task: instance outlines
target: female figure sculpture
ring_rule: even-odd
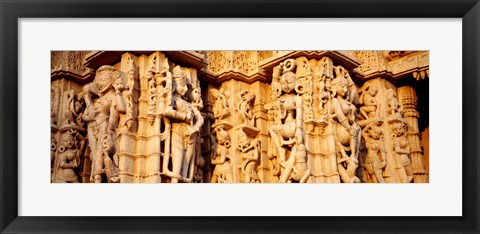
[[[214,105],[213,108],[214,118],[219,120],[228,117],[230,114],[230,108],[228,100],[230,94],[222,88],[218,89],[211,89],[211,93],[213,98],[216,100]]]
[[[388,89],[386,92],[387,104],[387,115],[391,115],[393,116],[398,115],[396,116],[400,115],[399,105],[395,90],[391,89]]]
[[[367,150],[366,160],[364,166],[370,177],[375,179],[378,183],[385,183],[383,176],[383,169],[386,165],[386,152],[384,143],[382,139],[383,132],[381,128],[375,122],[366,126],[362,133],[363,138],[365,141],[365,146]]]
[[[278,163],[285,169],[285,166],[287,147],[292,147],[291,149],[290,157],[292,157],[296,154],[294,145],[304,144],[303,119],[303,107],[302,98],[296,94],[296,91],[298,84],[296,84],[296,76],[292,71],[295,66],[294,60],[288,60],[274,68],[274,81],[279,82],[271,85],[275,88],[275,87],[279,88],[273,92],[277,92],[278,99],[273,103],[273,108],[278,111],[278,115],[276,119],[275,124],[270,127],[269,132],[276,149]],[[280,77],[280,75],[283,69],[283,73]]]
[[[255,123],[255,118],[252,108],[253,110],[253,104],[255,97],[255,95],[251,93],[247,90],[243,90],[239,95],[239,102],[237,110],[239,111],[240,115],[241,116],[244,123],[249,126],[254,127]]]
[[[260,143],[259,139],[254,139],[252,142],[245,133],[241,129],[238,133],[238,139],[239,143],[236,148],[241,152],[241,157],[243,161],[241,166],[241,170],[244,177],[244,183],[254,183],[259,182],[259,178],[256,171],[259,158],[260,150]]]
[[[192,182],[194,173],[194,163],[197,135],[204,122],[204,119],[197,107],[192,104],[193,100],[189,100],[187,93],[189,89],[187,85],[187,78],[185,72],[177,65],[173,70],[173,75],[168,76],[174,79],[166,84],[172,84],[172,87],[167,87],[167,92],[165,93],[168,97],[161,100],[166,100],[165,107],[161,115],[167,119],[166,127],[171,129],[171,136],[167,137],[163,166],[163,173],[171,178],[171,183],[184,182]],[[169,158],[172,157],[172,170],[168,170]]]
[[[368,86],[365,90],[361,95],[360,100],[360,104],[364,104],[364,106],[360,107],[360,112],[364,118],[365,119],[373,118],[374,117],[378,116],[379,112],[378,105],[376,98],[376,96],[378,92],[378,88],[375,86]]]
[[[218,126],[216,129],[217,146],[212,148],[212,164],[216,165],[212,176],[211,183],[233,183],[233,173],[230,161],[229,150],[231,145],[230,141],[230,137],[228,133],[223,126]]]
[[[83,136],[75,130],[67,130],[62,137],[62,141],[60,146],[58,150],[57,160],[57,164],[54,170],[53,183],[78,183],[78,178],[75,170],[80,164],[80,157],[83,152],[84,143],[85,143]]]
[[[347,182],[351,183],[356,182],[360,182],[359,178],[355,176],[355,172],[358,166],[358,150],[360,138],[360,131],[361,129],[355,121],[355,114],[356,108],[349,100],[348,86],[349,86],[348,80],[346,80],[339,67],[335,67],[336,78],[332,82],[332,96],[333,96],[331,104],[330,115],[334,117],[331,121],[334,121],[337,150],[337,154],[339,157],[338,162],[339,166],[338,168],[340,176],[343,182]],[[350,151],[350,155],[347,155],[346,151]]]
[[[84,86],[83,92],[86,104],[86,108],[82,116],[83,120],[87,122],[89,145],[91,152],[90,156],[92,163],[91,181],[97,183],[102,183],[102,176],[105,172],[104,157],[108,157],[104,153],[104,145],[108,145],[109,148],[114,148],[116,136],[115,132],[120,114],[125,114],[126,110],[125,103],[121,91],[123,88],[123,83],[116,68],[112,66],[106,65],[99,68],[93,82]],[[116,181],[117,178],[110,178]]]
[[[83,127],[83,123],[81,115],[83,110],[83,104],[75,94],[74,90],[70,90],[65,92],[67,96],[67,104],[65,112],[65,123],[66,125],[70,125],[74,124],[78,126],[79,127]]]
[[[392,125],[393,138],[394,138],[393,146],[393,150],[395,154],[395,167],[398,173],[399,178],[401,183],[407,183],[411,182],[413,178],[413,174],[411,166],[411,161],[409,156],[410,152],[410,148],[408,140],[406,136],[407,124],[403,122],[394,122]]]

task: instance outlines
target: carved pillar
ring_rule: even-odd
[[[211,180],[213,171],[215,166],[211,163],[212,157],[212,146],[214,145],[215,133],[212,126],[215,120],[213,110],[213,102],[210,98],[208,94],[208,90],[214,87],[209,84],[207,88],[202,90],[202,96],[204,99],[204,104],[203,113],[205,113],[205,118],[204,116],[205,121],[203,126],[202,133],[203,143],[201,149],[202,154],[205,160],[204,171],[203,179],[204,183],[209,183]]]
[[[392,83],[382,78],[376,78],[369,80],[363,84],[358,93],[359,94],[360,114],[358,123],[362,128],[362,133],[363,141],[361,161],[363,165],[361,176],[363,181],[369,183],[381,182],[392,183],[411,183],[413,178],[412,171],[412,161],[408,155],[417,148],[412,148],[409,135],[406,126],[408,120],[402,116],[401,111],[398,92]]]
[[[412,168],[414,176],[414,183],[428,183],[428,175],[423,162],[423,152],[421,148],[421,143],[420,134],[419,130],[418,123],[419,114],[417,110],[417,96],[414,88],[409,86],[404,86],[399,88],[398,89],[398,99],[399,99],[404,113],[404,117],[408,123],[408,130],[407,135],[409,142],[411,151],[410,155],[412,162]]]
[[[261,94],[266,93],[270,90],[268,84],[258,81],[251,85],[251,91],[256,94],[256,98],[254,104],[253,111],[255,119],[256,128],[258,128],[259,132],[259,137],[261,144],[260,155],[258,167],[258,173],[260,180],[264,183],[269,183],[276,182],[272,176],[270,169],[270,161],[267,155],[268,147],[269,136],[268,129],[268,115],[266,110],[264,107],[268,99],[269,95],[263,95]]]
[[[88,182],[90,176],[88,155],[84,153],[85,147],[85,130],[83,121],[81,119],[81,113],[83,110],[83,98],[81,92],[82,88],[80,84],[86,82],[89,78],[90,70],[82,65],[84,55],[89,51],[53,51],[51,55],[51,180],[55,183]]]

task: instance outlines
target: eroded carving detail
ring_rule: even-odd
[[[91,181],[98,183],[102,182],[102,175],[107,175],[107,182],[119,182],[118,176],[115,172],[118,168],[118,159],[114,158],[116,133],[117,122],[119,118],[119,114],[126,114],[125,101],[121,92],[125,87],[116,68],[108,65],[104,65],[98,69],[97,73],[93,82],[83,87],[83,92],[85,96],[86,108],[83,114],[83,120],[87,122],[88,132],[89,146],[91,150],[91,155],[92,166]]]
[[[242,130],[237,131],[237,137],[238,141],[237,150],[240,151],[241,155],[242,162],[240,167],[243,177],[243,183],[256,183],[261,182],[257,174],[257,167],[259,158],[260,150],[260,142],[258,139],[250,140],[246,133]]]
[[[243,90],[243,91],[239,93],[239,103],[237,109],[239,113],[244,124],[253,127],[255,126],[255,117],[253,111],[253,106],[255,98],[255,95],[254,95],[247,90]]]
[[[231,145],[230,137],[228,133],[225,129],[225,125],[220,125],[215,128],[217,144],[212,146],[212,164],[216,165],[213,173],[211,183],[233,183],[233,172],[231,163],[231,159],[229,153],[229,149]]]
[[[360,137],[360,131],[361,129],[356,122],[356,113],[355,115],[356,107],[351,102],[349,90],[349,82],[345,77],[342,67],[337,67],[334,68],[336,76],[332,83],[332,88],[333,96],[330,114],[333,118],[335,127],[334,129],[336,138],[337,154],[339,167],[338,168],[340,176],[343,182],[360,182],[359,178],[355,176],[355,172],[358,166],[358,153]],[[351,153],[348,156],[347,152]]]
[[[78,177],[76,171],[80,164],[80,158],[83,152],[85,141],[82,135],[78,133],[78,131],[70,129],[62,135],[62,139],[60,145],[57,150],[58,150],[56,164],[54,167],[53,178],[53,183],[78,183]],[[53,145],[52,143],[52,148],[54,148]]]
[[[367,151],[366,159],[364,163],[364,167],[371,178],[375,178],[372,180],[380,183],[384,183],[385,181],[383,177],[383,170],[386,166],[387,160],[385,147],[383,139],[383,132],[381,128],[382,122],[376,122],[367,125],[363,130],[362,135],[365,142],[365,146]]]
[[[409,156],[410,152],[409,142],[406,136],[407,129],[408,127],[406,123],[402,121],[398,121],[391,124],[394,139],[393,144],[393,150],[395,153],[395,167],[398,173],[399,179],[402,183],[408,183],[412,181],[413,177],[411,166],[411,161]]]
[[[287,167],[286,162],[289,158],[294,158],[299,145],[304,144],[303,115],[304,106],[302,97],[298,95],[306,89],[301,82],[296,82],[297,78],[293,71],[296,67],[296,61],[292,59],[288,59],[274,68],[272,86],[272,91],[275,95],[274,102],[269,106],[277,115],[275,118],[274,123],[268,130],[275,148],[269,148],[276,157],[276,161],[281,167],[281,182],[286,182],[289,177],[288,173],[283,170]],[[287,152],[291,152],[290,153],[287,159]],[[292,166],[289,167],[290,171]]]

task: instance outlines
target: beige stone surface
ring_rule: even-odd
[[[51,183],[58,183],[429,183],[428,128],[428,97],[429,61],[429,51],[53,51],[51,63]]]

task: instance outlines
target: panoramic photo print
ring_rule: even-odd
[[[429,51],[51,51],[51,183],[429,183]]]

